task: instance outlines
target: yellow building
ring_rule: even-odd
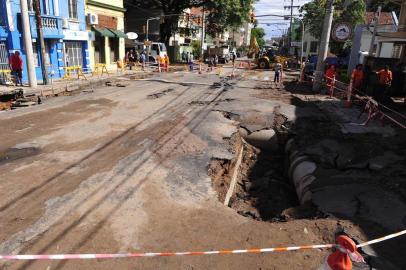
[[[109,70],[116,69],[118,61],[123,61],[125,54],[125,40],[126,36],[124,32],[124,15],[125,9],[123,6],[123,0],[86,0],[87,29],[91,32],[91,38],[89,41],[89,51],[90,63],[92,71],[96,63],[102,63],[106,64]]]

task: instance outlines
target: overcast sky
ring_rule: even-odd
[[[284,6],[287,6],[291,4],[291,0],[261,0],[255,4],[255,15],[273,14],[282,15],[286,15],[290,14],[289,9],[284,9]],[[271,39],[272,37],[276,37],[281,36],[283,30],[288,28],[289,23],[282,18],[274,17],[264,17],[262,18],[257,18],[259,23],[259,27],[261,27],[265,29],[267,35],[267,39]],[[296,6],[303,5],[311,0],[294,0],[292,5]],[[298,10],[294,8],[294,14],[298,14]]]

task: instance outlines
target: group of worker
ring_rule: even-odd
[[[160,69],[160,70],[168,72],[167,71],[169,70],[169,66],[170,62],[169,58],[167,54],[166,54],[162,57],[158,55],[157,57],[157,61],[159,65]]]
[[[130,69],[138,63],[140,63],[142,70],[144,70],[146,62],[147,56],[145,51],[142,51],[140,55],[137,51],[129,50],[126,54],[124,61],[126,64]],[[166,71],[168,71],[170,62],[169,58],[167,54],[166,54],[162,57],[158,55],[156,59],[160,69]]]
[[[378,84],[375,88],[374,86],[372,95],[375,99],[379,101],[383,100],[384,96],[389,94],[389,93],[393,78],[392,72],[389,68],[389,66],[385,66],[384,68],[376,72],[378,79]],[[357,94],[364,94],[365,78],[366,78],[365,73],[363,69],[363,65],[359,63],[352,72],[351,77],[353,92]],[[330,65],[330,67],[326,70],[325,75],[325,79],[327,88],[330,89],[334,87],[334,82],[336,78],[336,69],[335,65]]]

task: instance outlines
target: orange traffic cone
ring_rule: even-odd
[[[335,252],[328,256],[327,261],[317,270],[352,270],[352,261],[357,262],[364,262],[363,257],[357,252],[357,248],[355,243],[350,237],[343,235],[339,235],[336,240],[338,247]]]

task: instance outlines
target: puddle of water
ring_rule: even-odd
[[[36,155],[40,153],[40,149],[38,148],[32,147],[28,147],[26,148],[11,148],[3,152],[0,152],[0,164],[4,164],[10,162],[20,159]]]

